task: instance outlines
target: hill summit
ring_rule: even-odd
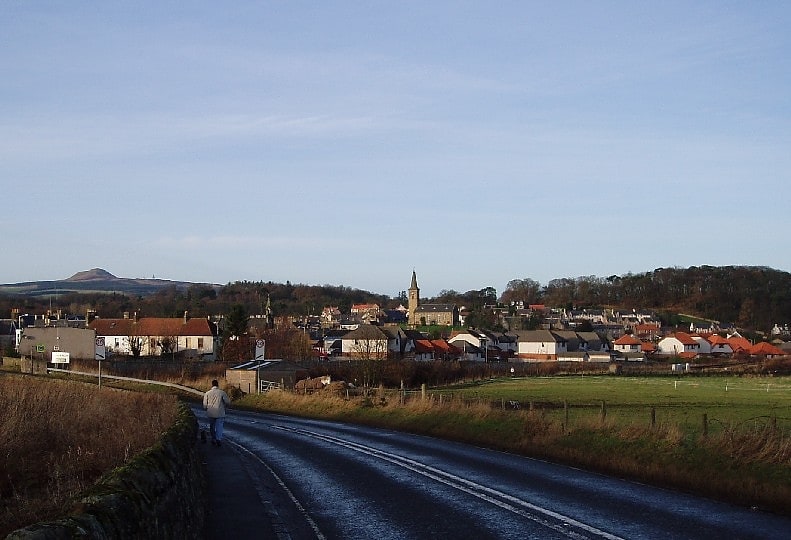
[[[66,281],[81,281],[104,280],[113,280],[118,278],[106,270],[99,268],[95,268],[90,270],[78,272],[65,280]]]

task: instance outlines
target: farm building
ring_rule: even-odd
[[[226,370],[226,380],[228,385],[234,386],[248,393],[258,393],[259,382],[263,383],[262,387],[263,391],[272,388],[284,388],[293,389],[298,380],[308,378],[308,371],[300,366],[278,359],[265,359],[261,360],[252,360],[230,368]]]

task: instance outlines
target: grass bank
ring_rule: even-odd
[[[67,511],[72,500],[107,471],[125,463],[138,453],[154,444],[173,423],[177,414],[177,399],[172,395],[126,392],[74,382],[25,376],[0,376],[0,434],[0,519],[0,537],[17,528],[39,521],[52,519]]]
[[[602,380],[534,379],[492,381],[482,384],[431,391],[423,395],[380,390],[364,397],[322,391],[309,396],[282,392],[246,396],[237,403],[241,406],[281,413],[359,423],[439,437],[558,462],[791,516],[791,415],[788,410],[791,394],[780,390],[765,392],[765,381],[756,381],[758,390],[724,390],[725,379],[717,379],[712,389],[701,388],[702,380],[682,390],[673,380],[656,381],[626,380],[605,376]],[[687,392],[686,396],[662,393]]]

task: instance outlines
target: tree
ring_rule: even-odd
[[[284,316],[276,320],[273,328],[269,328],[259,329],[256,333],[256,337],[266,341],[266,357],[271,358],[282,358],[290,360],[306,360],[310,358],[312,353],[312,343],[310,337],[303,331],[293,326]]]
[[[501,302],[505,304],[510,304],[514,302],[522,302],[527,305],[537,303],[540,297],[541,287],[537,281],[528,278],[518,279],[509,281],[501,297]]]
[[[247,334],[247,326],[249,317],[246,308],[241,304],[234,304],[224,319],[224,326],[223,335],[226,340],[232,340],[235,338],[239,338]]]
[[[371,325],[362,325],[355,331],[354,342],[351,348],[351,354],[355,359],[359,361],[362,369],[363,386],[369,387],[377,385],[381,380],[383,366],[383,362],[387,359],[388,353],[388,340],[386,335],[376,327]]]
[[[137,335],[134,329],[131,336],[126,336],[129,344],[129,349],[132,356],[136,358],[140,357],[142,351],[148,343],[148,338],[143,336]]]

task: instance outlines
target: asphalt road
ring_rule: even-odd
[[[273,415],[231,411],[226,421],[226,442],[220,449],[206,443],[202,450],[209,466],[212,494],[207,535],[211,538],[303,538],[400,540],[413,538],[498,539],[607,538],[650,539],[791,538],[791,519],[745,509],[531,459],[431,438],[346,424]],[[203,412],[195,410],[204,425]]]

